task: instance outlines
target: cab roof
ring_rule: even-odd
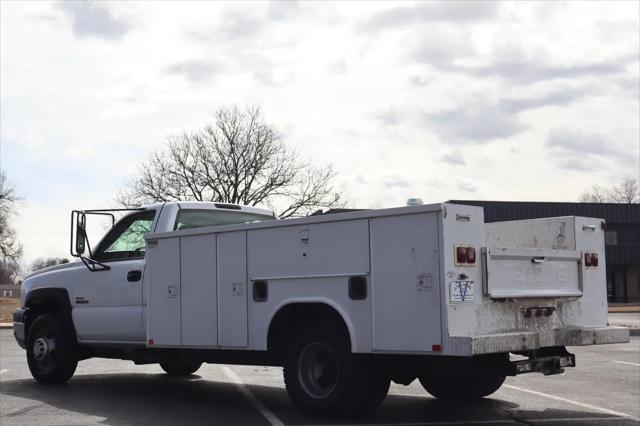
[[[231,210],[240,211],[273,217],[277,217],[273,211],[269,209],[259,207],[228,203],[193,201],[175,201],[171,202],[159,203],[142,206],[147,209],[155,209],[162,206],[176,206],[181,209],[190,209],[223,210],[227,211]]]

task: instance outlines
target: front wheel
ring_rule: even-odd
[[[188,376],[196,372],[201,366],[202,362],[198,361],[184,360],[173,360],[169,361],[165,361],[159,363],[161,367],[167,374],[174,376]]]
[[[26,346],[28,366],[33,377],[39,382],[60,384],[69,380],[73,375],[76,369],[78,361],[75,352],[75,344],[72,333],[64,327],[62,321],[56,316],[52,314],[44,314],[37,317],[29,329]]]

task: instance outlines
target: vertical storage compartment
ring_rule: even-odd
[[[236,232],[225,232],[218,234],[217,253],[218,288],[218,314],[219,336],[219,347],[230,347],[243,348],[248,346],[248,330],[247,326],[248,320],[247,293],[246,232],[241,230]]]
[[[441,346],[439,256],[438,249],[438,222],[436,213],[419,213],[419,214],[378,217],[371,219],[371,235],[370,239],[373,287],[374,349],[380,351],[404,351],[431,352]]]
[[[145,291],[147,296],[147,305],[146,309],[147,319],[147,341],[150,346],[176,346],[181,344],[180,266],[180,238],[168,238],[167,239],[149,240],[145,257],[146,265],[144,280]]]
[[[181,278],[181,325],[182,345],[191,346],[214,347],[218,344],[217,276],[216,253],[216,234],[206,234],[181,238],[180,274]]]

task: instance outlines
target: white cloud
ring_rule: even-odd
[[[427,114],[425,118],[432,128],[452,143],[461,143],[474,142],[483,143],[507,138],[518,134],[525,130],[525,126],[520,121],[518,115],[504,111],[498,104],[488,103],[482,100],[477,101],[473,100],[466,104],[454,109]]]
[[[105,3],[101,3],[90,1],[74,1],[69,0],[58,2],[56,6],[61,11],[71,20],[73,33],[79,37],[86,37],[88,36],[113,40],[121,37],[131,29],[131,25],[124,19],[115,17],[113,13],[107,8]]]
[[[501,2],[491,1],[475,1],[473,2],[421,2],[408,6],[392,7],[379,12],[373,15],[364,22],[361,26],[362,29],[376,31],[391,28],[405,27],[408,25],[442,21],[458,23],[465,23],[489,19],[495,17],[498,11]]]
[[[439,157],[439,161],[452,165],[466,165],[463,154],[458,150],[456,150],[456,151],[449,153],[444,154]]]
[[[188,80],[194,83],[201,83],[209,81],[217,74],[224,70],[224,65],[214,60],[206,61],[208,60],[202,60],[194,59],[173,64],[167,67],[166,72],[170,74],[184,75]]]

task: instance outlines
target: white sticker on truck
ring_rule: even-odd
[[[450,300],[452,303],[456,303],[472,301],[474,300],[474,296],[475,282],[467,280],[457,280],[450,282]]]

